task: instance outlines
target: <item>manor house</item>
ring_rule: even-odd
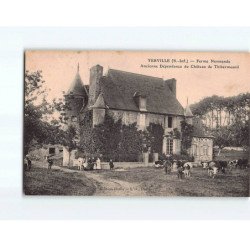
[[[181,121],[185,120],[194,126],[192,145],[189,151],[190,155],[194,156],[196,162],[212,160],[213,145],[213,141],[211,136],[205,134],[200,121],[194,117],[188,105],[184,109],[176,97],[176,79],[172,78],[167,80],[161,78],[113,69],[109,69],[106,74],[103,74],[103,67],[99,65],[93,66],[90,70],[90,78],[88,84],[84,84],[81,79],[79,72],[79,66],[75,77],[70,87],[65,96],[70,103],[71,107],[70,111],[68,111],[69,123],[78,125],[79,126],[82,114],[87,110],[93,111],[93,126],[102,123],[105,118],[105,114],[109,114],[115,120],[121,119],[124,124],[129,124],[136,123],[139,129],[143,130],[151,123],[160,124],[164,130],[164,135],[162,148],[162,152],[166,154],[180,154],[181,148],[181,140],[174,137],[172,132],[176,128],[181,132]]]

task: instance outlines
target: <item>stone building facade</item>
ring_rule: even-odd
[[[173,137],[174,128],[181,132],[181,121],[186,120],[188,123],[193,124],[193,114],[188,106],[184,109],[176,97],[176,79],[172,78],[167,80],[160,78],[112,69],[109,69],[107,73],[103,75],[103,66],[97,65],[90,68],[90,79],[88,85],[84,85],[79,74],[79,66],[74,80],[65,97],[72,109],[68,112],[69,122],[78,126],[81,119],[87,110],[91,110],[93,115],[93,126],[102,123],[105,118],[105,114],[109,114],[116,121],[121,119],[123,124],[137,124],[138,129],[143,130],[151,123],[160,124],[164,130],[164,135],[162,148],[162,152],[166,154],[180,154],[181,150],[181,140]],[[190,149],[190,155],[193,155],[197,161],[205,159],[209,161],[212,157],[201,157],[200,152],[209,152],[209,156],[212,151],[212,138],[204,135],[203,136],[199,126],[199,134],[195,135],[197,126],[194,126],[194,135],[192,145]],[[205,147],[205,143],[208,149],[201,150],[200,147]]]

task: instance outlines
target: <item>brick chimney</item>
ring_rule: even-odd
[[[176,98],[176,79],[174,78],[171,79],[165,81],[165,84],[166,82],[168,86]]]
[[[100,80],[103,75],[103,67],[99,65],[95,65],[97,66],[93,66],[90,70],[89,90],[89,106],[95,105],[94,104],[100,93]]]

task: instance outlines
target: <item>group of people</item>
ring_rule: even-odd
[[[80,157],[78,159],[74,160],[74,163],[72,164],[78,168],[78,170],[86,170],[84,171],[93,170],[101,170],[102,168],[101,164],[101,160],[99,157],[95,158],[94,157],[90,158],[84,158]],[[24,159],[24,170],[28,171],[31,170],[32,162],[29,156],[27,154]],[[51,170],[54,163],[53,158],[51,155],[46,155],[48,156],[45,156],[48,166],[48,170]],[[114,169],[114,163],[112,159],[110,159],[109,162],[109,166],[111,170]]]
[[[78,170],[100,170],[101,168],[101,161],[99,157],[97,158],[91,157],[93,158],[89,157],[91,158],[85,158],[79,157],[78,159],[74,160],[74,164],[72,164],[78,168]]]
[[[102,169],[101,160],[98,156],[97,158],[93,157],[86,158],[78,157],[80,158],[76,159],[74,165],[77,166],[78,170],[82,170],[86,171],[93,170],[100,170]],[[114,169],[114,164],[112,159],[110,159],[109,164],[109,166],[111,170]]]

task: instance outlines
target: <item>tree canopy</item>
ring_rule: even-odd
[[[60,125],[58,121],[54,119],[48,119],[53,112],[53,105],[48,103],[46,99],[48,91],[45,86],[45,81],[43,80],[42,71],[37,71],[33,72],[25,71],[24,82],[24,155],[26,155],[32,146],[50,143],[54,144],[59,142],[63,133],[60,129]]]
[[[209,97],[204,98],[199,102],[194,104],[190,107],[194,115],[199,117],[202,121],[207,130],[215,137],[214,144],[220,147],[229,146],[248,146],[249,136],[248,124],[250,108],[250,93],[244,93],[236,96],[226,97],[216,96],[216,95]]]

